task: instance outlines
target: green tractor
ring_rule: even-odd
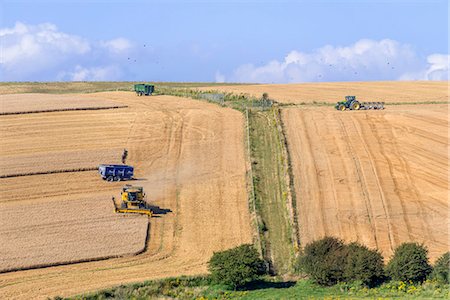
[[[336,103],[335,107],[336,109],[341,111],[350,110],[366,110],[373,109],[380,110],[384,109],[384,102],[359,102],[356,98],[355,96],[345,96],[345,101],[341,101]]]

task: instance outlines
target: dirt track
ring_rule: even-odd
[[[427,81],[404,82],[398,81],[394,82],[340,82],[296,84],[272,84],[213,87],[200,88],[203,90],[209,90],[213,89],[225,92],[243,93],[247,93],[260,98],[264,92],[268,93],[270,98],[286,103],[312,103],[312,101],[333,103],[344,100],[345,95],[356,95],[360,101],[383,101],[389,103],[448,101],[448,82],[443,81],[439,82]]]
[[[448,107],[444,105],[417,105],[391,107],[384,111],[337,112],[329,108],[290,108],[283,110],[283,119],[286,127],[293,167],[301,241],[303,245],[325,235],[337,236],[348,241],[359,241],[371,247],[381,249],[386,259],[391,256],[393,248],[405,241],[416,241],[425,243],[433,260],[449,250],[448,185]]]
[[[72,112],[56,113],[3,117],[2,126],[18,128],[15,136],[20,136],[21,130],[31,130],[28,125],[33,124],[37,132],[28,136],[23,145],[14,141],[14,134],[6,138],[9,147],[1,147],[2,155],[13,157],[17,155],[33,156],[59,152],[69,157],[74,150],[81,161],[93,159],[89,156],[109,158],[111,148],[119,151],[126,147],[129,152],[129,163],[136,166],[137,184],[144,186],[151,204],[155,205],[159,215],[151,219],[149,244],[147,252],[138,256],[121,258],[56,267],[0,274],[0,298],[41,298],[58,295],[69,295],[124,283],[184,274],[189,275],[206,272],[206,263],[214,251],[228,248],[251,241],[251,231],[246,193],[243,133],[243,116],[238,112],[191,100],[165,96],[151,97],[137,97],[132,93],[117,92],[92,94],[87,97],[112,100],[129,105],[129,108],[115,111]],[[58,201],[75,201],[88,195],[95,196],[96,201],[104,201],[120,190],[121,183],[108,184],[92,174],[84,180],[68,180],[61,174],[31,176],[23,181],[18,178],[2,179],[0,207],[26,206],[37,207],[45,202]],[[33,188],[23,183],[42,176],[55,176],[55,180],[50,180]],[[48,162],[57,166],[59,158]],[[77,231],[72,224],[67,232]],[[74,209],[72,219],[78,214]]]

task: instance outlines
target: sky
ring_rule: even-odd
[[[290,1],[222,0],[198,1],[161,0],[157,1],[55,0],[16,1],[0,0],[0,81],[165,81],[278,83],[340,81],[407,80],[449,80],[449,6],[447,0],[402,0]]]

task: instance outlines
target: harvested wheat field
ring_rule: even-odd
[[[241,113],[198,101],[168,96],[137,97],[132,92],[91,93],[87,98],[118,102],[129,108],[98,111],[79,111],[0,116],[1,132],[13,127],[16,133],[10,132],[1,138],[5,140],[0,153],[10,159],[30,161],[41,160],[49,153],[49,167],[42,163],[37,169],[68,168],[95,163],[105,163],[106,158],[119,160],[122,148],[129,149],[128,163],[134,166],[137,180],[131,183],[144,186],[148,200],[157,214],[151,219],[145,252],[136,256],[128,255],[118,258],[0,274],[0,298],[44,298],[57,295],[71,295],[129,282],[179,275],[205,274],[207,262],[214,251],[226,249],[252,240],[246,190],[246,173],[243,136],[243,118]],[[26,262],[38,264],[46,259],[42,249],[49,249],[51,243],[66,234],[68,243],[72,244],[69,251],[61,260],[77,260],[93,255],[92,249],[97,247],[106,257],[139,251],[145,238],[142,234],[147,225],[142,216],[125,216],[112,213],[111,195],[118,196],[123,183],[106,183],[94,172],[86,172],[40,175],[1,179],[0,211],[8,211],[10,220],[22,219],[24,215],[36,216],[43,211],[40,218],[30,216],[30,221],[3,222],[0,235],[12,241],[7,253],[16,252],[14,247],[24,247],[32,254]],[[23,232],[36,230],[48,238],[34,247],[35,238],[30,235],[21,238],[13,223],[19,223]],[[99,241],[91,245],[91,237],[84,234],[96,234],[100,234]],[[111,242],[110,249],[100,242],[115,236],[116,241]],[[24,163],[13,172],[27,172],[30,168]],[[26,132],[29,137],[15,142]],[[62,157],[70,158],[66,164]],[[52,226],[60,227],[56,232]],[[5,255],[2,260],[11,258]],[[103,232],[106,227],[111,230]]]
[[[130,123],[129,113],[119,112],[124,109],[117,110],[43,113],[32,114],[0,116],[0,134],[2,141],[0,148],[0,175],[4,175],[39,172],[69,169],[97,167],[99,163],[104,162],[119,163],[124,145],[123,137],[128,135]]]
[[[392,103],[438,102],[449,102],[448,86],[448,82],[444,81],[439,82],[431,81],[416,81],[412,82],[393,81],[389,82],[337,82],[315,83],[293,84],[274,84],[246,85],[215,87],[212,89],[224,92],[242,93],[246,93],[260,98],[264,92],[268,93],[270,98],[283,103],[294,103],[298,104],[303,103],[321,102],[334,103],[338,101],[343,101],[346,95],[354,95],[361,101],[383,101],[387,104]],[[211,87],[205,87],[201,90],[211,90]]]
[[[448,162],[448,107],[444,105],[402,105],[379,111],[338,112],[330,108],[290,108],[283,110],[282,116],[286,130],[293,167],[300,235],[303,245],[327,235],[336,236],[348,241],[359,241],[372,248],[379,248],[388,259],[396,246],[405,241],[423,242],[429,249],[432,261],[449,249],[449,245]]]
[[[8,94],[6,95],[0,95],[0,115],[3,114],[19,113],[40,111],[53,110],[87,109],[100,108],[107,108],[119,106],[123,106],[125,105],[106,99],[98,99],[90,97],[86,95],[71,95],[63,94],[65,95],[36,94]]]

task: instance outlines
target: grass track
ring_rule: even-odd
[[[293,236],[289,206],[290,201],[289,192],[289,185],[287,180],[286,159],[284,145],[280,139],[277,121],[277,113],[275,109],[268,111],[250,111],[249,114],[251,157],[253,173],[253,179],[255,190],[255,200],[258,217],[258,224],[261,234],[263,256],[269,263],[271,271],[278,274],[283,274],[289,272],[295,257]]]

